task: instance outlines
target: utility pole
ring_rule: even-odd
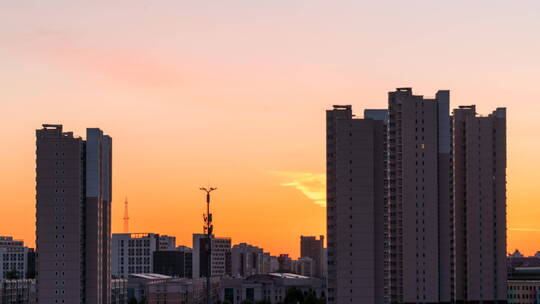
[[[211,275],[211,251],[213,228],[212,219],[212,215],[210,212],[210,193],[218,188],[211,187],[205,188],[204,187],[199,189],[206,192],[206,196],[207,210],[206,214],[203,214],[204,224],[204,228],[203,228],[207,238],[206,248],[207,256],[207,272],[206,274],[207,304],[212,304],[211,295],[211,281],[210,283]]]

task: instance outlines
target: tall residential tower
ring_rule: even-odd
[[[384,303],[384,244],[385,166],[384,162],[385,140],[385,118],[381,119],[359,119],[353,118],[351,106],[335,106],[332,110],[327,111],[327,203],[328,271],[328,303],[344,304],[349,303]]]
[[[454,165],[455,234],[456,244],[455,250],[456,268],[456,300],[462,303],[505,303],[506,295],[506,157],[506,109],[498,108],[488,116],[483,117],[477,115],[475,106],[461,106],[453,112]]]
[[[388,95],[388,110],[365,110],[364,119],[355,119],[350,106],[336,106],[327,112],[327,226],[328,248],[328,302],[340,304],[349,303],[469,303],[505,303],[506,275],[506,109],[498,108],[488,116],[478,116],[475,106],[461,106],[450,115],[450,93],[446,90],[438,91],[433,99],[413,94],[412,88],[399,88]],[[381,267],[384,271],[381,284]]]
[[[36,132],[36,210],[36,243],[38,255],[37,262],[37,292],[40,303],[109,303],[111,298],[110,289],[111,272],[110,255],[111,233],[111,192],[112,140],[99,129],[93,128],[87,129],[87,138],[74,137],[72,132],[63,132],[62,125],[45,125]]]
[[[428,99],[418,95],[413,95],[411,88],[400,88],[389,94],[388,164],[388,216],[389,290],[390,302],[395,303],[430,303],[449,302],[451,297],[452,245],[452,203],[450,194],[451,180],[450,145],[449,91],[438,91],[434,99]]]

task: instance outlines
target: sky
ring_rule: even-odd
[[[86,127],[98,127],[113,137],[113,232],[122,232],[123,200],[129,200],[130,232],[152,232],[177,236],[177,244],[191,246],[191,234],[203,230],[204,194],[197,188],[210,184],[217,187],[212,204],[216,235],[232,237],[233,243],[245,242],[262,247],[273,254],[287,253],[298,257],[300,235],[325,235],[324,183],[325,159],[325,110],[336,104],[351,104],[359,115],[364,108],[384,108],[387,104],[387,92],[397,87],[412,87],[418,95],[433,96],[438,89],[451,89],[451,106],[476,104],[479,112],[486,115],[498,106],[508,107],[508,252],[518,248],[527,255],[540,250],[540,196],[539,189],[540,114],[540,1],[393,1],[247,0],[211,1],[120,0],[116,1],[19,0],[0,2],[0,186],[0,235],[11,235],[33,246],[35,233],[35,131],[44,123],[60,123],[84,138]]]

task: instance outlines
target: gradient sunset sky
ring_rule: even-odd
[[[43,123],[58,123],[84,137],[86,127],[99,127],[113,137],[113,232],[122,232],[123,200],[129,198],[131,232],[152,232],[177,236],[177,244],[191,246],[191,233],[202,231],[204,194],[197,189],[210,183],[219,188],[214,197],[213,210],[217,236],[231,236],[234,243],[247,242],[273,252],[299,255],[299,236],[325,234],[324,183],[325,159],[325,110],[333,104],[351,104],[359,115],[364,108],[385,108],[388,90],[411,85],[416,93],[432,97],[438,89],[451,89],[451,106],[477,104],[479,112],[485,115],[498,106],[508,106],[508,252],[518,248],[526,254],[534,254],[540,247],[540,1],[357,1],[279,0],[182,1],[174,0],[66,1],[17,0],[0,2],[0,169],[0,235],[11,235],[33,246],[35,225],[35,131]]]

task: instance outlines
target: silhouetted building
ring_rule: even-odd
[[[293,266],[293,261],[289,256],[288,254],[281,254],[277,257],[279,265],[278,272],[283,273],[293,273],[295,272],[295,268]]]
[[[525,256],[517,249],[513,252],[513,253],[509,255],[510,257],[515,258],[521,258]]]
[[[111,271],[110,267],[111,219],[112,139],[97,128],[88,128],[86,132],[86,141],[79,137],[74,137],[72,132],[63,132],[62,125],[45,125],[36,132],[36,175],[37,204],[36,218],[37,285],[39,303],[89,303],[98,304],[107,303],[111,296]]]
[[[324,240],[324,236],[322,234],[318,240],[315,236],[301,236],[300,247],[300,257],[308,257],[312,259],[314,264],[314,272],[309,276],[323,277],[323,260]]]
[[[312,258],[308,257],[300,257],[296,262],[296,268],[295,273],[303,276],[310,277],[319,277],[317,276],[316,276],[317,270],[316,272],[317,267],[315,262]]]
[[[231,249],[231,254],[232,276],[235,277],[245,277],[250,276],[255,274],[259,274],[263,272],[263,251],[261,248],[244,243],[234,245]]]
[[[336,106],[326,112],[327,140],[327,203],[328,303],[332,304],[357,303],[384,303],[384,235],[385,221],[384,217],[385,197],[385,146],[386,118],[385,111],[375,111],[376,115],[360,119],[353,118],[351,106]]]
[[[478,116],[474,106],[462,106],[454,110],[453,117],[454,159],[455,243],[456,274],[455,281],[456,300],[470,303],[501,302],[506,299],[506,138],[506,108],[498,108],[487,116]]]
[[[192,250],[177,250],[162,250],[154,252],[153,263],[154,274],[155,273],[166,275],[173,277],[192,278]]]
[[[536,256],[526,257],[516,257],[508,256],[507,259],[507,264],[510,269],[515,268],[539,268],[540,270],[540,258]]]
[[[27,257],[27,263],[26,278],[31,279],[35,279],[36,271],[36,262],[37,256],[36,258],[36,253],[33,248],[29,248],[28,250]]]
[[[189,279],[185,278],[174,278],[165,275],[151,274],[130,274],[128,281],[128,298],[137,300],[140,304],[144,298],[146,304],[161,304],[165,303],[184,304],[197,304],[206,303],[206,278],[200,278]],[[212,303],[217,303],[219,298],[219,289],[221,277],[211,277],[211,291]]]
[[[294,288],[300,291],[304,294],[312,293],[316,299],[326,298],[326,288],[324,279],[308,277],[289,273],[271,273],[269,274],[262,274],[250,276],[246,278],[224,278],[221,283],[220,300],[224,302],[227,301],[233,304],[238,304],[245,303],[244,301],[254,302],[265,301],[272,304],[284,303],[287,292],[290,288]]]
[[[389,284],[390,300],[394,303],[430,303],[447,302],[451,301],[452,251],[452,228],[451,175],[451,150],[449,104],[449,91],[438,91],[434,100],[413,94],[411,88],[401,88],[389,93],[389,202]]]

